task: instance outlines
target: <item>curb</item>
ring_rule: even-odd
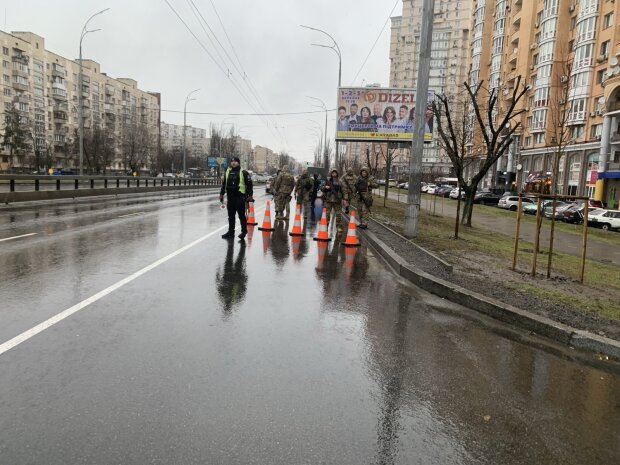
[[[434,276],[412,266],[387,246],[370,231],[362,229],[361,234],[369,245],[391,266],[398,275],[406,279],[417,287],[488,316],[495,319],[535,333],[574,348],[587,351],[603,353],[613,359],[620,360],[620,342],[609,338],[603,337],[587,331],[577,329],[542,316],[529,312],[469,290]]]

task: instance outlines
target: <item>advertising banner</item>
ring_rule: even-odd
[[[343,141],[357,141],[402,142],[411,141],[414,125],[414,120],[416,93],[414,89],[371,88],[365,87],[361,88],[340,88],[338,98],[337,132],[336,139]],[[433,120],[433,113],[430,104],[434,98],[434,92],[430,91],[428,95],[429,104],[425,113],[425,141],[432,142]]]
[[[211,156],[207,158],[208,167],[219,167],[221,163],[223,168],[227,168],[228,164],[228,159],[223,157],[222,158],[216,157],[211,157]]]

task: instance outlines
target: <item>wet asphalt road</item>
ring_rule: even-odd
[[[342,247],[321,248],[309,238],[292,241],[283,225],[265,236],[256,229],[246,244],[219,239],[227,220],[214,192],[119,199],[98,199],[49,205],[11,207],[0,210],[0,239],[37,233],[0,243],[0,345],[107,288],[111,292],[0,355],[0,464],[365,464],[612,464],[620,462],[620,379],[616,372],[582,364],[568,351],[550,346],[399,282],[364,246],[348,255]],[[198,239],[195,244],[117,288],[115,284]],[[264,201],[257,202],[261,222]]]

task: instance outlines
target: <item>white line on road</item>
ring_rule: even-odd
[[[142,211],[144,212],[138,212],[124,215],[118,216],[116,217],[119,218],[124,218],[134,216],[140,215],[147,212]]]
[[[148,272],[154,269],[186,251],[190,249],[228,227],[229,226],[225,225],[213,231],[185,246],[154,262],[129,276],[71,307],[11,339],[1,344],[0,345],[0,356],[6,352],[58,323],[83,309],[91,304],[96,302]]]
[[[20,235],[12,237],[0,239],[0,242],[8,241],[21,238],[28,237],[39,234],[37,233],[30,233],[28,234]]]

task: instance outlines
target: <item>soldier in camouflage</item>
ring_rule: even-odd
[[[355,199],[356,194],[355,187],[357,181],[357,177],[354,173],[352,168],[348,168],[345,174],[342,179],[343,201],[343,206],[345,207],[347,214],[349,211],[349,206],[353,204]]]
[[[341,213],[343,201],[343,193],[342,184],[340,180],[336,169],[332,169],[323,187],[325,206],[327,213],[327,223],[330,224],[332,214],[335,214],[335,220],[338,233],[343,232],[342,221],[342,217]]]
[[[288,219],[290,215],[290,206],[291,194],[295,187],[295,180],[292,174],[289,173],[288,166],[283,166],[280,173],[275,180],[273,187],[276,193],[275,198],[276,220]],[[286,209],[286,216],[282,215]]]
[[[302,206],[303,214],[305,220],[307,220],[311,209],[310,199],[314,184],[313,178],[309,176],[307,170],[304,170],[302,174],[298,179],[295,185],[295,190],[296,202]]]
[[[355,184],[355,189],[357,201],[357,207],[359,215],[359,227],[364,229],[367,228],[370,212],[373,202],[372,189],[378,188],[379,186],[372,175],[371,177],[367,167],[361,167],[360,174]]]

